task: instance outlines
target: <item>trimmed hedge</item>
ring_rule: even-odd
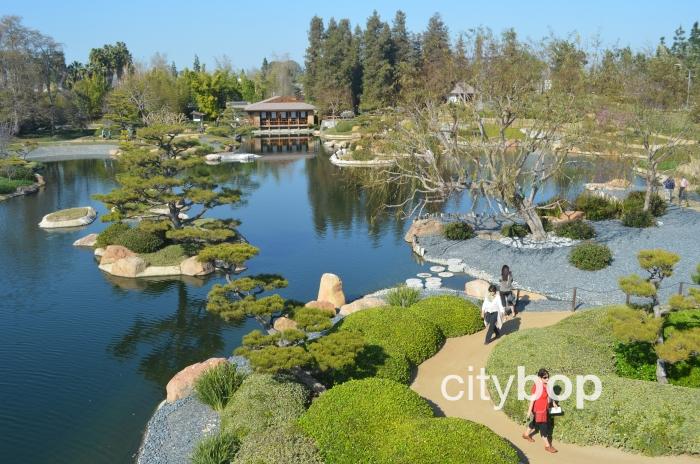
[[[586,242],[578,245],[571,250],[569,257],[569,262],[577,268],[582,270],[591,271],[599,270],[609,266],[612,261],[612,254],[609,248],[605,245],[592,242]]]
[[[576,240],[587,240],[592,239],[596,235],[594,227],[590,224],[582,220],[576,220],[563,223],[555,226],[554,230],[556,235]]]
[[[505,337],[494,349],[487,363],[488,373],[504,379],[517,372],[517,366],[523,365],[529,374],[545,366],[551,374],[578,375],[594,374],[600,377],[603,387],[599,400],[584,403],[584,409],[576,409],[574,396],[560,403],[566,414],[555,419],[554,439],[582,445],[596,445],[611,446],[649,455],[682,454],[700,454],[700,391],[696,389],[622,378],[615,375],[615,342],[608,317],[609,308],[601,308],[577,313],[550,327],[520,331]],[[520,423],[525,419],[526,402],[517,400],[517,390],[511,388],[503,410],[514,420]],[[489,383],[491,394],[497,396],[493,383]]]
[[[103,248],[109,245],[114,245],[119,236],[130,229],[129,225],[125,223],[119,222],[111,224],[101,232],[98,235],[95,246],[98,248]]]
[[[302,417],[299,422],[303,430],[315,439],[327,463],[337,464],[364,463],[459,463],[472,462],[502,464],[518,462],[517,454],[506,441],[483,426],[455,418],[434,418],[428,403],[407,387],[389,380],[374,378],[347,382],[331,389],[322,394]]]
[[[453,222],[445,225],[443,232],[444,237],[450,240],[465,240],[470,239],[476,236],[473,227],[469,224],[465,222]]]
[[[643,210],[645,195],[645,191],[632,191],[628,195],[622,203],[622,214],[633,211],[639,211]],[[667,208],[667,203],[658,193],[654,192],[651,197],[649,212],[654,216],[657,217],[664,215]]]
[[[136,228],[132,228],[125,231],[117,236],[114,244],[123,246],[136,253],[151,253],[155,252],[164,246],[164,240],[159,235]]]
[[[368,309],[351,314],[340,323],[339,330],[352,331],[359,333],[363,336],[368,346],[358,365],[361,370],[368,371],[372,366],[363,363],[370,363],[375,367],[376,371],[373,375],[402,382],[408,382],[411,368],[419,364],[435,354],[440,348],[444,342],[445,336],[437,326],[429,321],[416,317],[410,312],[403,308],[389,307],[381,307]],[[408,360],[408,371],[405,367]]]
[[[291,424],[304,413],[309,396],[308,390],[298,383],[281,381],[268,374],[251,374],[243,382],[234,394],[221,414],[221,427],[222,431],[233,434],[241,438],[250,433],[265,432],[268,428],[283,426]]]
[[[656,222],[653,215],[649,211],[636,210],[632,210],[623,214],[622,220],[623,225],[627,227],[644,228],[655,226]]]
[[[417,317],[434,324],[441,330],[445,337],[455,337],[478,332],[484,328],[483,320],[480,315],[480,309],[473,303],[465,299],[454,296],[436,296],[423,299],[409,308],[409,311]]]
[[[242,441],[241,446],[232,464],[250,464],[273,463],[296,464],[325,464],[313,439],[306,436],[294,427],[287,426],[271,428],[263,432],[253,433],[249,435]]]
[[[587,219],[593,221],[612,219],[617,218],[619,211],[619,205],[618,203],[599,196],[586,193],[582,193],[574,202],[576,209],[585,213]]]

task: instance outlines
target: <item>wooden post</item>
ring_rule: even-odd
[[[626,294],[626,295],[625,303],[628,307],[630,303],[630,294]]]
[[[576,310],[576,304],[577,292],[577,288],[575,287],[573,288],[572,305],[571,310],[574,311]]]
[[[679,284],[679,288],[678,293],[679,295],[683,295],[683,282],[680,282]]]

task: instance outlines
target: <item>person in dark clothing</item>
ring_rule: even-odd
[[[502,265],[501,276],[499,284],[500,295],[502,304],[506,310],[506,314],[511,314],[514,318],[517,314],[515,299],[513,293],[513,277],[508,265]]]

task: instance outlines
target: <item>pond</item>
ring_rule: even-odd
[[[4,398],[0,416],[0,455],[4,462],[40,463],[131,463],[148,418],[165,395],[165,383],[183,367],[210,357],[230,355],[244,334],[257,327],[253,320],[228,324],[206,312],[204,299],[211,284],[224,280],[219,276],[201,279],[134,280],[113,278],[98,271],[91,251],[71,246],[76,239],[106,227],[99,221],[79,230],[47,231],[36,227],[44,214],[63,208],[91,205],[102,215],[106,208],[91,196],[113,189],[117,162],[108,158],[47,162],[44,172],[48,185],[37,194],[0,203],[0,351],[0,397]],[[328,162],[328,157],[314,141],[298,140],[288,142],[259,140],[246,148],[265,155],[252,164],[223,164],[212,169],[232,186],[239,186],[247,192],[245,205],[218,207],[212,215],[241,219],[241,232],[262,251],[249,265],[251,273],[276,272],[289,279],[289,287],[280,293],[286,297],[306,301],[315,299],[321,274],[330,271],[341,276],[348,300],[397,283],[429,267],[418,262],[402,239],[409,223],[392,215],[384,215],[371,222],[372,210],[363,192],[343,181],[343,172]],[[598,163],[583,162],[566,177],[548,186],[548,193],[561,189],[575,195],[584,180],[602,181],[621,176],[627,167],[612,162]],[[444,204],[444,211],[465,211],[470,200],[465,196]],[[452,288],[462,288],[467,278],[459,275],[447,281]]]

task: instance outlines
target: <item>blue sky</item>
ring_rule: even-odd
[[[191,65],[195,52],[202,61],[213,67],[216,58],[227,54],[236,68],[258,67],[263,57],[271,58],[285,54],[302,63],[307,41],[306,35],[310,18],[316,13],[327,21],[331,16],[350,19],[353,25],[364,22],[375,8],[386,21],[392,19],[397,8],[406,11],[409,30],[422,31],[433,12],[440,12],[453,35],[482,25],[497,31],[513,26],[523,38],[539,39],[553,32],[561,36],[576,30],[586,40],[597,33],[605,44],[630,45],[635,48],[654,47],[661,35],[670,39],[680,23],[688,31],[693,21],[700,20],[700,5],[697,0],[649,1],[580,0],[575,2],[551,1],[400,1],[369,1],[363,0],[339,1],[275,0],[253,1],[193,0],[150,1],[121,0],[109,2],[91,1],[3,0],[0,13],[24,17],[24,24],[51,36],[64,45],[67,61],[86,61],[90,48],[121,40],[125,42],[137,61],[147,62],[155,52],[163,53],[180,68]]]

